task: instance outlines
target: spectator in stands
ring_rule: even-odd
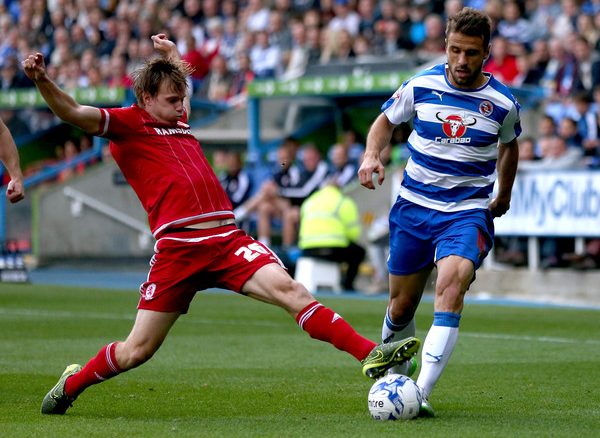
[[[77,145],[74,140],[67,140],[64,144],[62,148],[63,152],[63,157],[59,165],[65,164],[69,164],[79,155],[79,149]],[[76,165],[67,167],[59,172],[57,179],[59,182],[63,182],[73,177],[74,176],[83,174],[86,165],[82,162]]]
[[[267,28],[268,28],[270,11],[264,4],[263,0],[248,0],[247,8],[242,12],[245,17],[245,24],[246,30],[253,33],[258,32],[266,32]]]
[[[294,17],[300,15],[302,11],[295,7],[292,0],[272,0],[271,11],[276,11],[282,15],[284,22],[287,22]]]
[[[271,78],[280,75],[283,67],[282,64],[282,55],[281,51],[278,47],[270,45],[268,33],[265,31],[258,31],[255,35],[255,42],[250,51],[250,56],[252,68],[255,74],[256,78]]]
[[[83,72],[87,73],[89,69],[94,68],[98,68],[99,64],[99,60],[95,53],[95,51],[91,48],[87,48],[82,54],[80,58],[80,65]],[[136,50],[138,49],[133,49]]]
[[[485,64],[484,70],[494,75],[500,81],[509,85],[513,85],[519,76],[519,70],[516,57],[508,52],[508,42],[506,38],[500,35],[493,38],[491,44],[490,58],[488,60]]]
[[[105,56],[111,56],[114,50],[117,45],[118,33],[117,21],[114,17],[106,18],[105,15],[100,8],[93,8],[89,15],[95,29],[99,29],[101,38],[99,43],[96,47],[97,52],[100,57]]]
[[[519,141],[519,162],[529,162],[534,161],[538,159],[536,152],[536,143],[534,137],[525,137]]]
[[[238,44],[240,39],[240,35],[237,28],[238,22],[235,17],[227,17],[224,22],[224,32],[221,45],[220,50],[229,61],[230,62],[235,61],[238,50]],[[246,51],[243,52],[247,55]]]
[[[344,30],[348,32],[352,38],[358,35],[361,18],[351,7],[349,0],[333,0],[333,9],[335,16],[332,18],[327,27],[329,31],[338,32],[336,31]]]
[[[353,50],[353,38],[350,32],[344,29],[335,30],[327,29],[325,34],[326,38],[326,41],[321,54],[320,62],[325,64],[331,62],[347,62],[355,58],[355,54]]]
[[[257,234],[258,240],[266,244],[270,244],[272,235],[271,228],[271,222],[272,218],[282,218],[291,205],[290,200],[280,195],[281,190],[287,187],[291,187],[298,186],[301,181],[301,172],[299,168],[295,163],[297,148],[297,141],[291,138],[286,138],[277,150],[277,168],[272,174],[271,178],[263,183],[259,191],[247,201],[234,210],[235,217],[238,222],[246,219],[251,213],[256,212],[258,216],[257,225]]]
[[[241,105],[246,102],[248,84],[253,80],[255,76],[252,70],[249,56],[245,53],[238,54],[237,70],[232,74],[231,85],[229,92],[229,105]]]
[[[419,51],[420,55],[429,58],[436,56],[442,56],[445,51],[445,24],[442,18],[439,15],[431,14],[426,17],[424,22],[425,32],[425,38],[417,48]]]
[[[213,57],[218,54],[222,55],[227,61],[233,54],[233,46],[226,47],[225,36],[225,29],[223,21],[220,17],[216,16],[209,19],[205,20],[206,35],[207,37],[202,46],[202,52],[209,60]]]
[[[600,84],[600,56],[596,53],[592,51],[592,47],[588,40],[581,35],[577,35],[574,39],[573,52],[574,57],[577,64],[577,82],[574,87],[575,90],[585,90],[591,93],[595,86]]]
[[[282,54],[282,57],[286,63],[287,61],[288,54],[292,47],[292,35],[288,23],[285,22],[283,14],[279,11],[275,9],[270,11],[269,22],[267,30],[269,37],[269,41],[270,45],[278,47]]]
[[[379,18],[377,0],[358,0],[357,9],[360,18],[359,27],[359,35],[361,35],[369,41],[373,41],[375,33],[375,24],[378,18]]]
[[[557,125],[553,117],[549,115],[542,115],[538,122],[536,129],[539,138],[545,138],[543,137],[553,136],[557,134]],[[539,152],[537,146],[535,150]]]
[[[223,149],[218,149],[213,152],[212,157],[212,167],[217,175],[219,175],[226,172],[227,166],[227,151]]]
[[[526,85],[538,85],[544,76],[544,74],[550,60],[550,56],[548,48],[548,41],[540,39],[533,42],[531,52],[525,55],[524,56],[528,59],[526,65],[520,67],[525,69],[521,71],[521,84]]]
[[[229,97],[233,79],[233,74],[229,71],[225,58],[221,55],[217,55],[212,60],[210,66],[210,70],[203,80],[196,94],[197,97],[210,100],[216,102],[225,102]]]
[[[74,58],[72,58],[63,65],[61,69],[61,74],[58,81],[61,85],[63,87],[70,90],[89,86],[89,80],[86,74],[82,70],[80,61]]]
[[[600,147],[600,141],[598,121],[598,108],[594,106],[592,96],[587,91],[580,91],[573,96],[572,101],[573,101],[574,115],[577,125],[577,132],[581,140],[581,144],[584,150],[584,155],[593,157],[599,155]]]
[[[558,14],[551,27],[549,28],[553,37],[560,39],[565,39],[570,34],[574,32],[578,14],[580,13],[580,8],[578,4],[578,0],[560,0],[561,12]]]
[[[566,117],[561,119],[558,126],[558,133],[559,137],[563,139],[568,148],[582,149],[583,138],[582,137],[578,130],[578,125],[574,118]]]
[[[367,62],[374,57],[373,53],[373,49],[369,41],[364,35],[359,35],[354,38],[352,45],[352,51],[357,62]]]
[[[321,31],[319,27],[313,26],[306,26],[306,45],[308,52],[308,64],[314,64],[319,62],[321,55],[321,47],[320,43],[321,39]]]
[[[338,187],[343,188],[353,180],[356,179],[358,167],[356,162],[350,162],[348,155],[348,149],[344,144],[338,143],[331,146],[329,154],[331,163],[329,171],[323,184],[333,183]]]
[[[357,132],[351,129],[348,129],[343,132],[341,142],[346,148],[349,160],[357,164],[361,159],[362,155],[364,152],[365,148],[364,144],[357,139]]]
[[[125,56],[121,55],[113,55],[110,59],[110,73],[107,84],[110,87],[118,87],[131,88],[133,84],[132,80],[127,73],[127,62]]]
[[[329,24],[336,14],[334,10],[334,0],[318,0],[318,10],[320,17],[320,21],[322,25],[324,30],[328,27]]]
[[[377,54],[384,55],[394,55],[403,50],[412,50],[415,46],[410,38],[410,30],[412,23],[407,2],[400,2],[396,6],[392,0],[382,0],[380,4],[380,11],[381,17],[375,22],[375,37],[374,44]]]
[[[550,32],[554,25],[555,20],[561,14],[560,5],[556,0],[538,0],[529,11],[529,20],[531,24],[531,38],[537,40],[541,39],[546,40],[550,36]],[[525,5],[531,5],[533,4],[527,3]]]
[[[448,0],[444,1],[444,9],[443,16],[442,18],[446,20],[450,17],[457,13],[465,6],[463,0]]]
[[[300,179],[297,184],[279,188],[279,195],[285,199],[289,200],[290,206],[284,211],[283,218],[282,243],[284,247],[291,247],[297,242],[297,228],[299,221],[300,206],[306,198],[316,191],[326,178],[328,171],[328,167],[325,161],[321,160],[321,154],[315,145],[311,144],[307,144],[301,149],[300,153],[303,167],[301,170]]]
[[[220,2],[217,0],[201,0],[202,18],[202,23],[204,27],[208,27],[207,21],[220,17],[219,4]]]
[[[243,164],[241,152],[235,151],[227,151],[225,158],[225,169],[219,175],[219,180],[232,204],[234,210],[249,199],[252,189],[251,179],[247,172],[243,169]]]
[[[430,9],[430,2],[427,0],[412,0],[410,8],[410,16],[412,24],[410,28],[410,39],[415,46],[419,46],[424,40],[426,36],[425,29],[425,18],[429,15]]]
[[[594,14],[590,15],[585,13],[578,16],[576,26],[576,32],[587,40],[592,50],[598,50],[596,45],[600,36],[600,30],[596,26],[594,22]]]
[[[76,23],[70,28],[70,35],[71,43],[70,41],[71,52],[75,58],[80,58],[85,50],[86,50],[92,47],[88,40],[84,30],[82,26]]]
[[[549,50],[551,58],[547,66],[540,84],[546,91],[548,96],[546,100],[546,112],[558,120],[564,116],[565,112],[564,102],[573,92],[577,83],[578,74],[577,71],[577,63],[573,56],[565,49],[565,42],[557,38],[552,38],[549,42]]]
[[[97,87],[106,86],[105,81],[103,77],[99,68],[95,66],[87,70],[87,87]]]
[[[531,30],[531,25],[528,20],[522,17],[520,6],[516,1],[511,0],[504,4],[502,19],[498,22],[498,34],[510,42],[516,42],[526,44],[530,43],[532,41]]]
[[[0,68],[0,76],[1,80],[0,87],[3,90],[10,90],[20,88],[30,87],[32,85],[30,81],[22,75],[18,68],[17,62],[16,58],[12,57],[7,57],[4,61]]]
[[[563,258],[569,265],[571,267],[578,270],[587,270],[600,268],[600,239],[595,238],[587,240],[585,247],[585,251],[583,254],[571,253],[564,254]]]
[[[361,233],[360,219],[357,205],[351,198],[343,194],[339,187],[334,183],[329,181],[319,190],[307,198],[301,205],[299,238],[298,244],[303,256],[320,258],[346,264],[347,266],[342,282],[343,289],[347,291],[355,290],[354,283],[359,267],[365,256],[365,249],[357,243]]]
[[[3,40],[0,44],[0,64],[4,65],[5,62],[10,58],[17,58],[19,55],[18,43],[19,41],[19,33],[18,28],[14,27],[9,29],[8,33],[3,35]]]
[[[309,47],[307,43],[307,35],[304,23],[300,20],[292,19],[290,22],[292,41],[292,46],[287,56],[287,60],[284,72],[282,76],[283,81],[297,78],[303,75],[309,62]]]
[[[68,60],[72,56],[71,53],[69,35],[68,31],[64,27],[60,27],[55,30],[53,36],[53,45],[50,57],[50,64],[54,65],[59,66]]]
[[[541,138],[539,141],[541,152],[541,156],[539,160],[533,161],[525,161],[519,163],[519,171],[545,170],[552,169],[558,170],[565,169],[579,168],[583,165],[581,161],[583,154],[582,149],[575,147],[568,147],[566,140],[562,137],[557,135]]]
[[[197,91],[209,71],[211,62],[213,55],[209,54],[207,57],[201,50],[197,49],[196,40],[193,33],[189,32],[185,37],[185,49],[181,50],[183,60],[187,62],[192,66],[194,70],[191,75],[193,86],[193,91]]]
[[[306,11],[305,11],[302,17],[303,22],[306,28],[321,28],[323,25],[319,11],[314,8],[312,8]]]

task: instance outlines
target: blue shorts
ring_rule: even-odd
[[[456,255],[471,260],[474,265],[474,270],[478,269],[492,247],[494,234],[493,217],[488,209],[476,209],[454,212],[444,212],[424,207],[399,197],[391,210],[389,222],[390,230],[390,254],[388,260],[388,268],[390,273],[394,275],[406,275],[415,273],[450,255]]]

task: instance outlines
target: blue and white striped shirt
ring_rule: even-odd
[[[396,124],[407,122],[412,118],[414,128],[408,140],[411,156],[405,169],[400,196],[414,203],[437,210],[450,212],[488,207],[497,175],[496,166],[499,142],[507,143],[515,139],[521,132],[519,113],[519,105],[508,88],[487,72],[488,80],[480,89],[460,89],[451,85],[446,77],[444,64],[439,64],[406,81],[381,108],[391,123]]]

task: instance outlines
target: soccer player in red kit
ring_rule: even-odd
[[[47,77],[43,56],[39,53],[27,57],[22,63],[25,73],[35,84],[52,111],[61,119],[89,133],[108,138],[112,155],[148,213],[150,227],[157,241],[147,281],[142,284],[137,316],[132,329],[125,341],[113,342],[105,346],[84,367],[74,364],[67,367],[57,383],[44,398],[41,409],[43,414],[63,414],[86,388],[146,362],[158,349],[179,316],[186,313],[196,291],[214,287],[225,288],[280,307],[287,311],[311,337],[330,343],[361,361],[363,374],[373,378],[381,376],[388,368],[412,358],[419,348],[420,340],[411,337],[392,344],[378,345],[360,335],[340,316],[318,302],[303,286],[292,279],[271,250],[236,227],[230,203],[187,123],[190,108],[186,81],[191,68],[181,60],[175,44],[162,34],[152,36],[154,47],[162,56],[151,60],[134,74],[134,87],[137,103],[127,108],[103,109],[79,104]]]

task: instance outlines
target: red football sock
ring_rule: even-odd
[[[377,344],[370,340],[360,335],[339,315],[317,301],[314,301],[303,309],[297,316],[296,320],[300,327],[308,333],[313,338],[333,344],[336,348],[349,353],[359,360],[363,360]]]
[[[117,364],[115,353],[117,342],[114,342],[105,346],[84,366],[82,370],[67,379],[65,386],[65,393],[70,397],[76,397],[88,387],[101,382],[117,375],[122,371]]]

